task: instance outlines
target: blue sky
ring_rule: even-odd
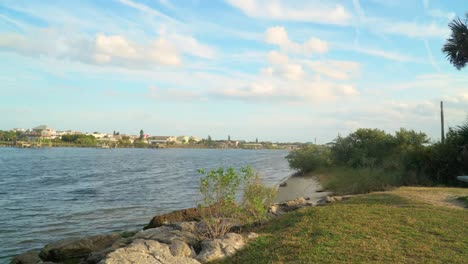
[[[263,0],[189,1],[159,0],[38,1],[0,0],[0,110],[3,114],[0,123],[0,129],[19,127],[29,128],[41,124],[47,124],[59,130],[72,129],[87,132],[99,131],[137,134],[141,128],[151,135],[193,135],[223,139],[229,135],[233,138],[252,140],[289,141],[313,141],[315,137],[318,143],[330,142],[338,133],[346,134],[359,127],[379,128],[391,132],[403,127],[425,132],[435,140],[439,137],[439,102],[444,99],[447,125],[454,126],[465,120],[468,111],[468,77],[465,70],[458,71],[448,63],[441,52],[441,47],[450,33],[447,24],[456,16],[463,16],[468,7],[464,1],[406,0],[301,1]]]

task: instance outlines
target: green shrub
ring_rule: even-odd
[[[266,187],[262,185],[258,176],[249,166],[237,170],[231,167],[227,169],[222,168],[207,171],[199,169],[199,173],[203,175],[200,180],[200,193],[202,197],[202,201],[198,204],[203,221],[207,228],[207,233],[202,235],[214,238],[223,236],[236,225],[244,225],[265,219],[267,212],[267,207],[274,196],[274,189]],[[238,194],[242,194],[242,203],[239,205],[236,200]]]
[[[253,222],[257,223],[262,221],[267,218],[268,206],[272,203],[274,198],[276,194],[276,189],[267,187],[262,184],[258,174],[254,173],[254,175],[246,179],[243,191],[242,200],[242,204],[243,216],[245,220],[242,221],[248,223]],[[249,170],[251,168],[246,168]]]
[[[330,148],[326,146],[316,145],[308,145],[304,147],[296,150],[291,151],[286,157],[288,161],[290,167],[297,170],[302,174],[313,171],[320,168],[329,166],[331,164],[330,153]]]

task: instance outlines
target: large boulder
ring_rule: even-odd
[[[158,241],[150,240],[136,239],[133,243],[126,247],[118,249],[107,255],[106,259],[102,260],[99,264],[133,264],[135,263],[142,264],[201,264],[196,260],[191,258],[178,256],[173,256],[168,245],[157,242]]]
[[[241,235],[233,233],[227,233],[223,238],[219,239],[214,239],[204,240],[201,245],[202,249],[196,258],[203,263],[223,258],[227,256],[231,256],[235,254],[235,252],[245,246],[245,240]]]
[[[174,241],[178,240],[186,243],[192,246],[198,246],[199,242],[199,238],[196,234],[189,231],[179,230],[172,226],[161,226],[161,227],[144,230],[137,233],[134,237],[136,239],[155,240],[166,244],[170,244]]]
[[[75,259],[86,258],[90,253],[102,251],[112,246],[114,242],[122,237],[118,234],[112,234],[108,235],[99,235],[77,239],[67,239],[51,243],[46,245],[41,251],[39,255],[42,260],[49,261],[58,262],[70,259]]]
[[[163,225],[168,224],[184,221],[198,221],[201,219],[201,215],[198,209],[196,208],[187,208],[189,209],[185,209],[174,211],[170,213],[157,216],[153,217],[153,218],[144,228],[145,231],[147,229],[159,227]]]
[[[39,257],[39,251],[33,250],[34,251],[29,251],[21,254],[15,257],[10,263],[13,264],[36,264],[42,261],[41,260]]]
[[[196,255],[196,254],[195,250],[186,243],[182,241],[178,240],[174,240],[169,246],[170,251],[174,257],[193,257],[193,259]]]

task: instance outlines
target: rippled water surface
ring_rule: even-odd
[[[0,148],[0,263],[7,263],[12,256],[30,249],[39,248],[46,243],[63,238],[132,229],[140,229],[149,221],[152,216],[170,211],[194,206],[197,199],[197,186],[199,181],[198,168],[216,168],[220,166],[243,166],[249,164],[258,171],[266,184],[275,185],[292,173],[285,159],[287,152],[278,150],[228,150],[206,149],[97,149],[62,148],[30,149]]]

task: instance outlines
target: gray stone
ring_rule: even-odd
[[[203,263],[223,258],[227,256],[231,256],[240,249],[245,246],[245,242],[243,237],[241,235],[233,233],[227,233],[224,238],[220,239],[214,239],[204,240],[202,243],[202,250],[196,258]]]
[[[343,198],[340,196],[333,196],[332,198],[336,201],[341,201]]]
[[[197,229],[198,225],[198,222],[194,221],[189,221],[191,222],[182,222],[174,223],[173,225],[176,230],[184,231],[189,232],[195,233]]]
[[[325,200],[327,203],[331,203],[335,202],[335,199],[333,197],[327,196],[326,195]]]
[[[152,240],[148,240],[136,239],[133,243],[126,247],[118,249],[108,255],[106,259],[101,261],[100,264],[152,264],[201,264],[197,260],[185,257],[174,257],[171,253],[168,245]]]
[[[195,257],[196,255],[195,251],[186,243],[182,241],[176,240],[169,245],[170,252],[171,252],[173,256],[178,257]]]
[[[111,234],[109,235],[100,235],[88,237],[77,239],[67,239],[51,243],[45,246],[41,251],[39,255],[41,259],[47,261],[51,261],[56,262],[63,261],[69,259],[74,259],[85,258],[92,252],[96,252],[101,251],[107,248],[112,246],[113,243],[120,238],[120,234]]]
[[[41,260],[39,257],[39,251],[35,250],[31,251],[29,251],[21,254],[15,257],[11,262],[11,264],[36,264],[42,261]]]
[[[199,240],[197,235],[193,233],[186,231],[177,230],[170,226],[161,226],[161,227],[144,230],[137,233],[134,237],[136,239],[155,240],[163,243],[170,244],[176,240],[182,241],[190,245],[190,246],[194,246],[199,244]]]

